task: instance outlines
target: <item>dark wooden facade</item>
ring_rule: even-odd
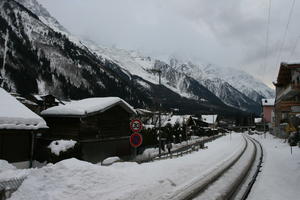
[[[61,139],[72,139],[78,142],[81,149],[80,159],[92,162],[98,162],[110,156],[118,156],[122,157],[130,155],[131,149],[129,141],[129,137],[131,133],[129,126],[131,114],[120,106],[117,105],[101,113],[93,113],[86,116],[46,116],[44,117],[50,129],[40,140],[43,140],[44,146],[54,140]],[[45,142],[46,139],[49,142]]]
[[[3,129],[1,130],[0,131],[0,159],[6,160],[11,163],[13,163],[29,161],[33,159],[33,154],[32,149],[34,144],[32,144],[34,135],[34,132],[33,132],[29,130],[7,130]]]

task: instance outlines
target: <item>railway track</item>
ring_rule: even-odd
[[[232,156],[227,160],[222,163],[215,168],[204,176],[195,179],[181,188],[179,188],[174,192],[166,195],[164,199],[181,200],[192,200],[190,199],[199,200],[218,200],[222,199],[227,200],[236,199],[245,200],[248,196],[259,172],[262,163],[263,155],[263,151],[261,146],[259,142],[253,139],[247,135],[243,135],[244,139],[244,145]]]

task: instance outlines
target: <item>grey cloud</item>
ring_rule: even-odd
[[[142,51],[153,56],[161,57],[167,55],[177,54],[183,57],[212,62],[222,66],[228,66],[241,68],[260,78],[259,70],[264,63],[268,0],[152,0],[46,0],[39,0],[50,12],[56,18],[71,32],[91,39],[98,43],[108,46],[116,45],[117,47]],[[283,35],[288,13],[292,0],[272,0],[272,7],[270,33],[269,55],[267,60],[268,68],[272,72],[267,78],[263,77],[267,81],[271,81],[277,72],[279,63],[275,63],[278,52],[278,44]],[[287,58],[300,32],[300,28],[297,23],[297,19],[300,18],[300,4],[296,4],[287,39],[282,54],[283,60]],[[293,60],[300,54],[300,48],[296,48]]]

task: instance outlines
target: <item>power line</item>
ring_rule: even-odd
[[[272,0],[269,0],[268,11],[267,27],[266,36],[265,51],[265,55],[263,69],[263,75],[265,75],[265,72],[267,64],[268,51],[269,41],[270,24],[271,10],[272,4]]]
[[[290,55],[290,59],[291,59],[295,52],[297,48],[298,42],[299,44],[300,36],[300,35],[299,35],[296,40],[293,47],[291,52]]]
[[[280,61],[283,48],[285,44],[286,38],[288,31],[292,16],[295,5],[296,0],[293,0],[291,8],[289,12],[288,20],[286,25],[285,30],[282,41],[279,47],[278,55],[277,59],[276,64]]]

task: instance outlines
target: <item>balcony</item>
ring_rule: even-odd
[[[293,83],[289,84],[287,87],[283,88],[278,90],[280,91],[277,91],[276,100],[278,102],[280,102],[282,100],[291,98],[296,95],[299,94],[300,94],[300,83]]]
[[[282,112],[298,112],[298,110],[300,107],[300,101],[282,101],[280,102],[276,105],[276,109],[278,109]]]

